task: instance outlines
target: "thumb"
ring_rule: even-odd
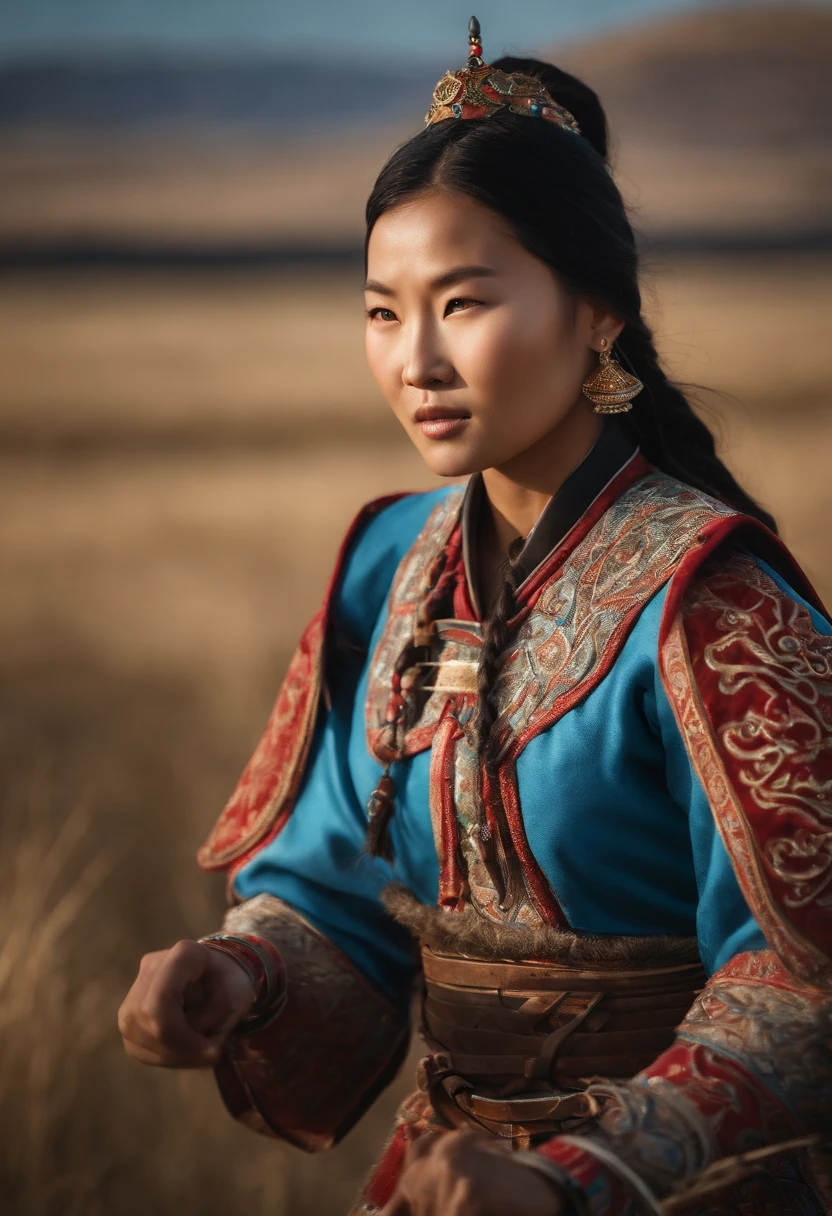
[[[246,1011],[235,1008],[227,992],[219,986],[205,1003],[186,1012],[186,1020],[193,1030],[206,1036],[224,1036],[244,1015]]]

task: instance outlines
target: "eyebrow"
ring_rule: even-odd
[[[430,281],[429,285],[433,290],[437,290],[453,286],[460,282],[475,278],[495,277],[499,273],[493,268],[482,265],[468,265],[453,268],[436,277]],[[392,296],[396,293],[392,288],[376,280],[368,279],[364,286],[364,291],[371,291],[384,296]]]

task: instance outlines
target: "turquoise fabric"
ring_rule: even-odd
[[[526,747],[517,764],[521,805],[529,844],[574,929],[597,934],[697,934],[705,968],[712,973],[741,950],[762,948],[766,943],[743,898],[703,790],[692,769],[661,683],[657,661],[657,641],[665,588],[645,606],[610,672],[587,698]],[[396,860],[393,866],[365,854],[366,804],[382,770],[366,749],[364,715],[368,659],[386,619],[387,595],[396,569],[443,490],[405,498],[387,508],[366,526],[348,557],[334,606],[334,656],[329,665],[333,709],[321,715],[298,802],[283,832],[254,856],[235,878],[236,893],[245,900],[265,891],[288,901],[339,946],[370,979],[395,1000],[404,1003],[415,964],[411,939],[382,912],[378,893],[391,880],[401,881],[427,904],[437,899],[438,869],[428,803],[429,751],[396,765],[397,811],[391,828]],[[787,594],[803,602],[773,570],[759,562]],[[810,608],[817,630],[828,634],[831,626]]]

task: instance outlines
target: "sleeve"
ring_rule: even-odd
[[[766,948],[766,940],[745,899],[718,827],[705,790],[695,770],[658,671],[656,671],[654,688],[647,707],[647,715],[661,739],[665,760],[665,777],[668,789],[676,804],[683,808],[687,817],[697,891],[696,932],[701,959],[708,976],[715,973],[736,954],[746,951]]]
[[[264,894],[285,902],[344,953],[359,971],[395,1005],[405,1004],[414,967],[411,939],[385,912],[378,897],[392,877],[389,864],[365,852],[367,816],[354,787],[348,757],[356,691],[364,665],[364,654],[346,640],[337,614],[330,635],[327,683],[330,704],[321,708],[301,787],[291,813],[281,831],[251,855],[234,874],[232,881],[234,897],[245,902]]]
[[[285,983],[276,1014],[239,1027],[216,1071],[221,1091],[230,1111],[247,1125],[310,1150],[324,1149],[341,1138],[396,1073],[409,1039],[408,1003],[415,962],[409,936],[385,913],[378,896],[391,877],[389,865],[365,852],[366,814],[352,783],[349,752],[356,696],[373,630],[400,559],[433,504],[434,495],[414,495],[367,517],[354,527],[332,584],[313,661],[303,652],[315,649],[302,641],[289,670],[267,730],[224,813],[234,832],[223,834],[222,818],[209,843],[220,840],[231,875],[231,891],[236,902],[222,926],[226,934],[263,939],[280,952]],[[310,711],[309,688],[317,684],[321,691]],[[259,824],[253,845],[251,823]]]
[[[832,815],[826,804],[832,792],[832,639],[828,623],[765,562],[737,550],[710,565],[693,581],[664,633],[661,660],[664,687],[686,755],[669,756],[669,777],[679,798],[686,785],[700,895],[699,934],[711,978],[678,1029],[674,1044],[630,1082],[589,1086],[601,1107],[600,1119],[583,1135],[556,1136],[537,1149],[537,1155],[592,1216],[621,1216],[634,1210],[660,1211],[672,1197],[674,1210],[699,1211],[698,1203],[727,1199],[725,1188],[774,1162],[777,1186],[761,1204],[776,1200],[772,1210],[818,1214],[832,1210],[822,1175],[813,1170],[807,1147],[832,1133]]]

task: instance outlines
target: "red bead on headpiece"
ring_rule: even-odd
[[[460,119],[489,117],[505,110],[515,114],[547,120],[580,135],[580,127],[572,114],[554,101],[540,81],[533,77],[518,73],[507,73],[483,63],[479,21],[473,16],[469,24],[469,54],[466,66],[455,71],[447,71],[435,88],[432,104],[425,118],[426,124],[453,118]]]

